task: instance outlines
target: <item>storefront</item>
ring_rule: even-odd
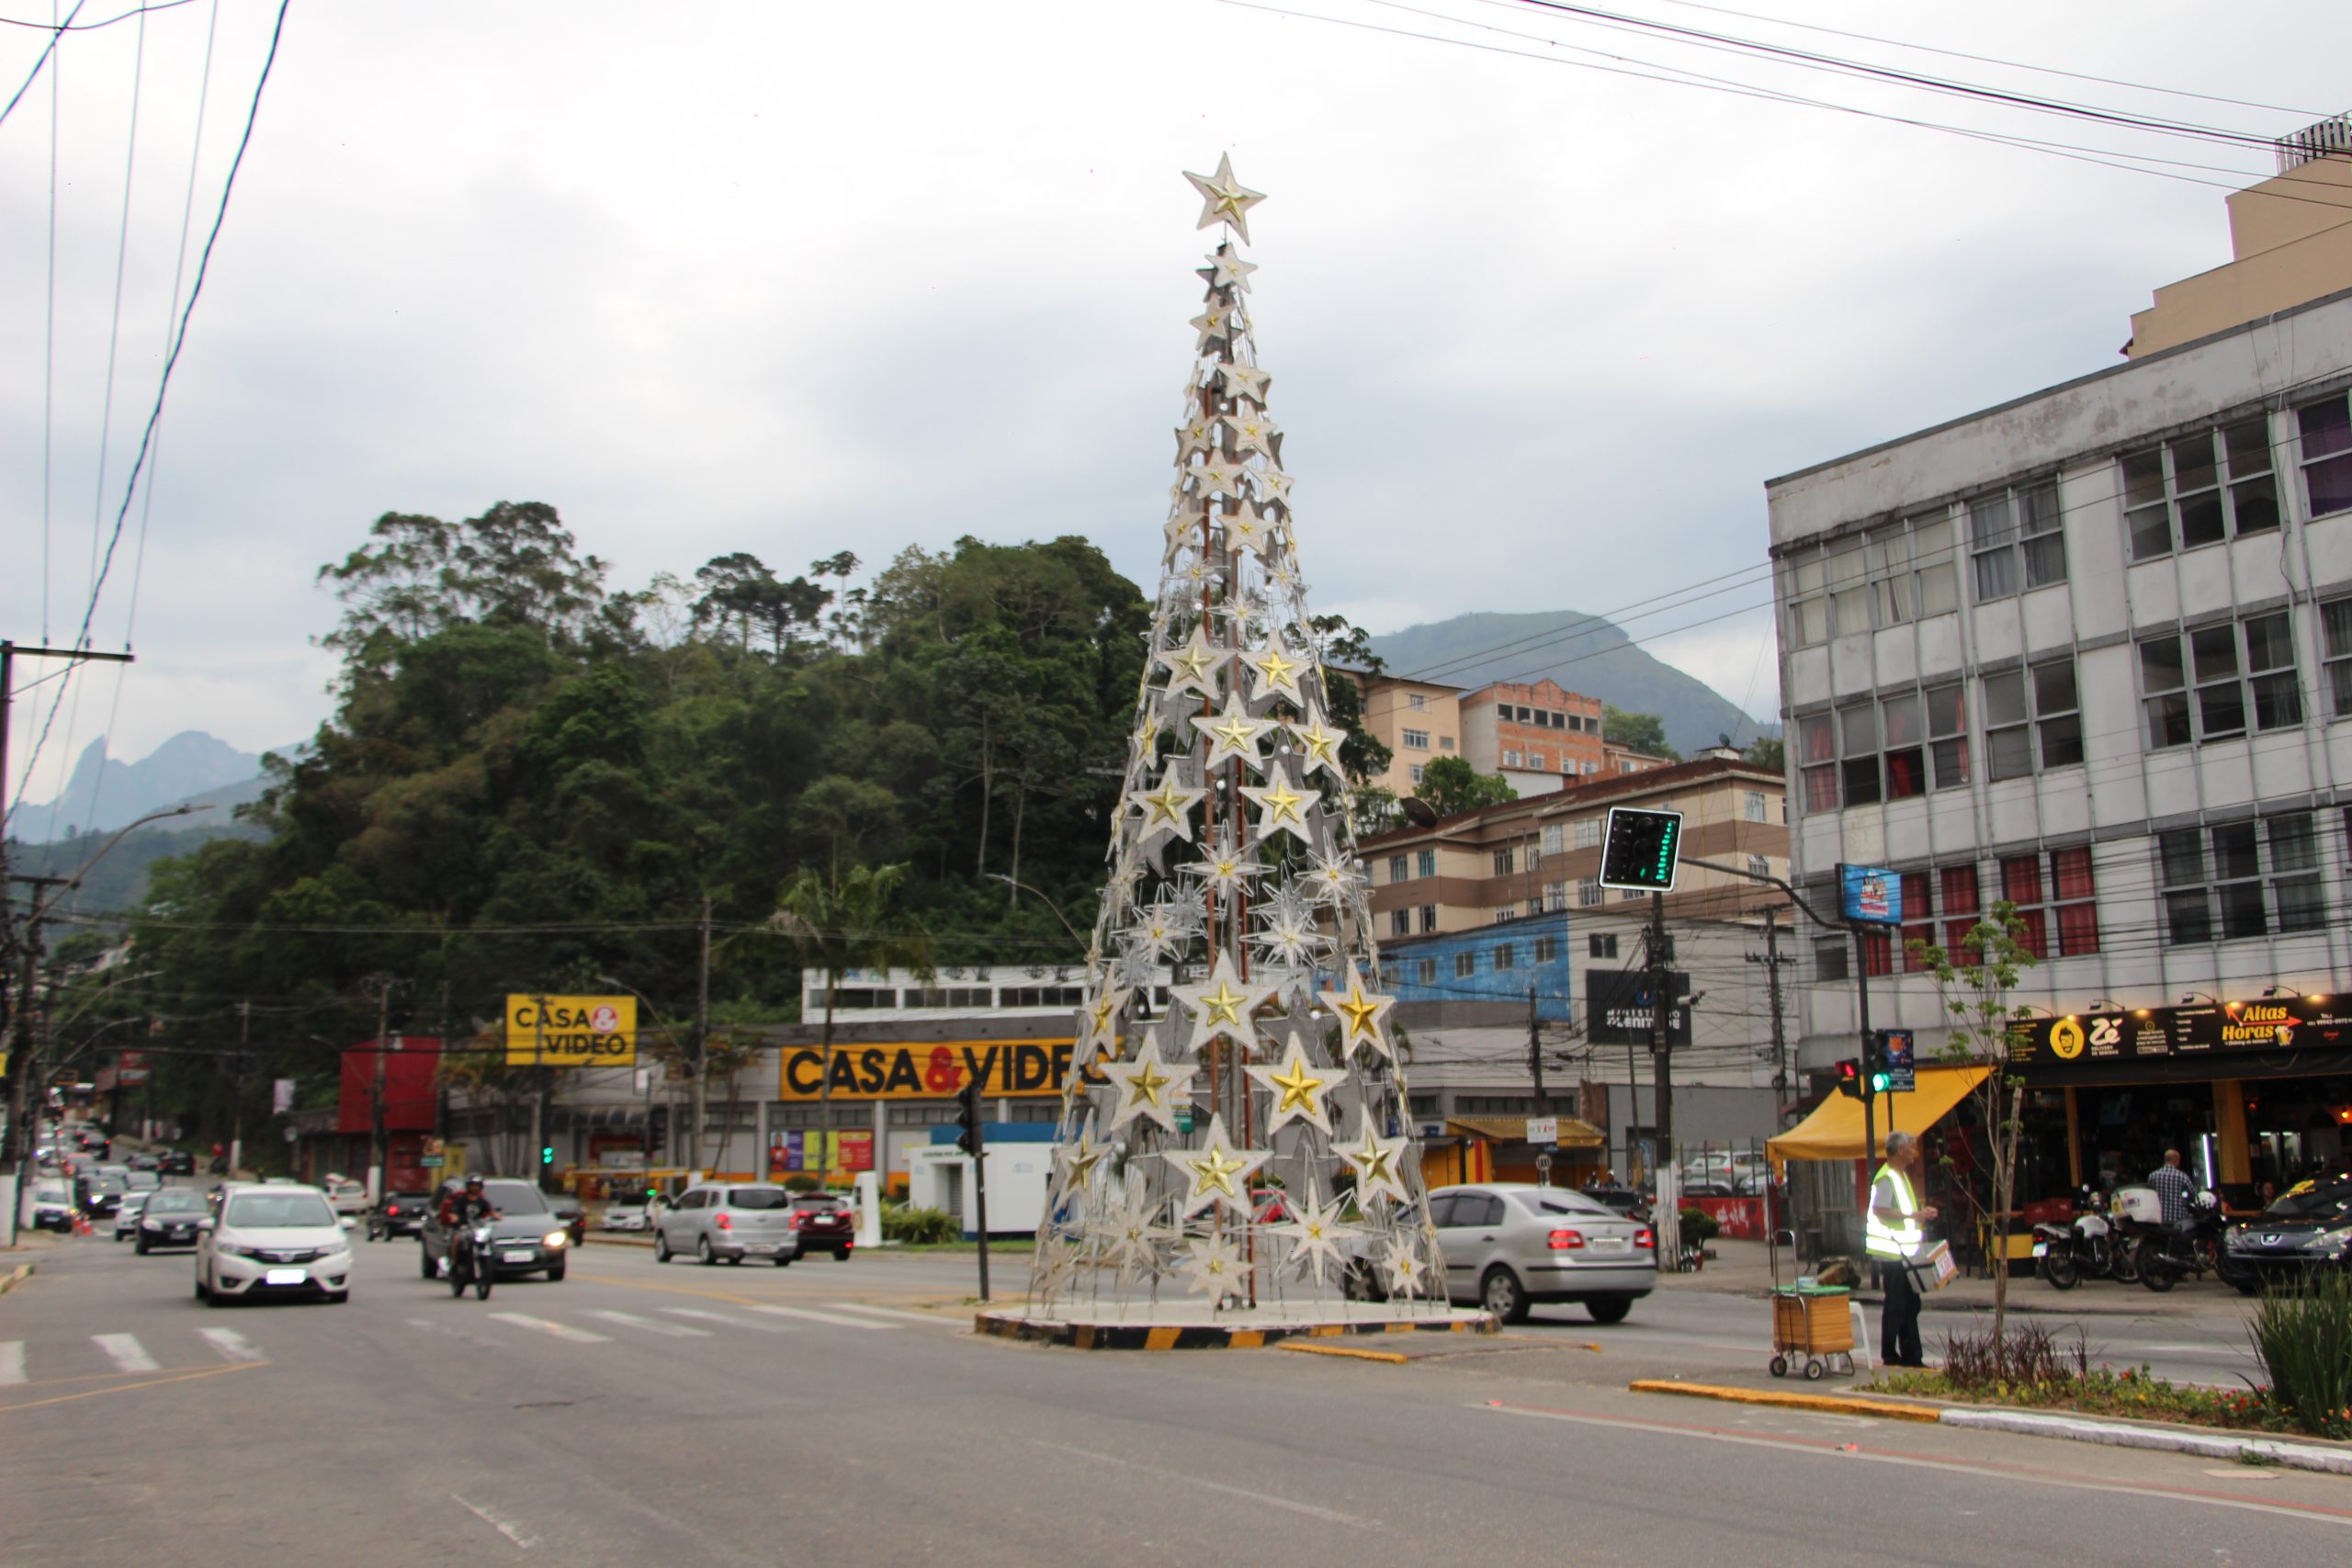
[[[2193,1179],[2220,1190],[2230,1209],[2258,1208],[2266,1185],[2277,1190],[2312,1174],[2343,1168],[2352,1122],[2352,995],[2306,995],[2187,1004],[2035,1020],[2018,1028],[2009,1060],[2029,1089],[2021,1153],[2021,1197],[2052,1197],[2087,1184],[2106,1188],[2141,1180],[2177,1147]]]

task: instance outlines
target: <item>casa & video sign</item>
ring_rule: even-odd
[[[831,1096],[865,1100],[934,1099],[953,1097],[977,1080],[989,1097],[1059,1094],[1070,1070],[1076,1041],[1067,1037],[978,1042],[836,1044],[831,1051]],[[820,1046],[786,1046],[780,1051],[780,1099],[786,1101],[813,1101],[825,1094],[826,1054]]]
[[[634,1066],[638,1059],[637,998],[627,996],[565,996],[510,995],[506,1001],[506,1059],[509,1066],[545,1066],[556,1067]]]

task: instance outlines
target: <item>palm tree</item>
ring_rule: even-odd
[[[913,921],[894,914],[895,897],[909,867],[902,863],[873,868],[855,864],[831,879],[813,867],[803,867],[784,883],[778,897],[779,908],[767,919],[766,929],[793,942],[804,966],[820,966],[826,976],[825,1009],[820,1044],[823,1070],[820,1103],[830,1102],[834,1011],[841,978],[848,970],[908,966],[927,977],[930,966],[928,936]]]

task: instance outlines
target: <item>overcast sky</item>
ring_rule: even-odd
[[[1608,611],[1765,559],[1765,479],[2113,363],[2152,288],[2228,260],[2222,190],[1889,123],[1590,70],[1613,54],[1921,118],[2227,167],[2176,171],[2236,186],[2268,171],[2260,154],[1984,107],[1675,46],[1502,0],[1295,0],[1299,9],[1490,46],[1464,48],[1202,0],[663,6],[297,0],[169,400],[141,559],[142,491],[96,618],[97,646],[136,645],[138,666],[86,679],[57,721],[27,797],[43,800],[93,735],[128,759],[191,727],[254,750],[304,737],[327,712],[331,662],[310,644],[336,614],[312,577],[388,509],[465,517],[501,499],[548,501],[624,587],[746,548],[787,575],[845,547],[876,568],[903,545],[1084,534],[1149,586],[1207,235],[1181,172],[1217,161],[1272,197],[1251,213],[1258,339],[1299,488],[1301,555],[1318,604],[1382,632],[1475,609]],[[69,36],[60,51],[53,348],[47,312],[51,99],[46,76],[0,128],[0,631],[21,641],[73,636],[161,367],[212,0],[148,16],[126,231],[124,185],[139,21]],[[1731,0],[1756,13],[2281,107],[2204,104],[1807,32],[1668,0],[1616,0],[1613,10],[2271,136],[2346,107],[2352,8],[2299,1],[1928,6]],[[1662,633],[1767,599],[1760,583],[1627,628],[1758,715],[1778,705],[1766,613]],[[187,264],[191,273],[266,51],[274,4],[220,0]],[[0,95],[26,78],[46,35],[0,27]],[[119,331],[104,479],[98,467],[110,331]],[[46,705],[19,702],[14,765]],[[42,19],[49,0],[0,0],[0,17]]]

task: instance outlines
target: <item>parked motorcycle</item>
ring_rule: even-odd
[[[461,1297],[469,1282],[473,1287],[478,1300],[486,1300],[491,1293],[496,1268],[492,1259],[493,1228],[488,1221],[476,1224],[463,1234],[463,1246],[452,1246],[447,1256],[447,1277],[454,1297]]]
[[[2139,1280],[2138,1259],[2108,1214],[2106,1196],[2088,1187],[2082,1190],[2081,1210],[2068,1224],[2047,1223],[2035,1225],[2032,1251],[2045,1280],[2058,1290],[2070,1290],[2086,1278],[2109,1278],[2127,1284]]]
[[[2137,1261],[2142,1282],[2153,1292],[2168,1292],[2184,1275],[2211,1272],[2234,1283],[2224,1240],[2227,1227],[2218,1193],[2203,1189],[2188,1199],[2186,1218],[2175,1224],[2133,1224],[2130,1244]]]

